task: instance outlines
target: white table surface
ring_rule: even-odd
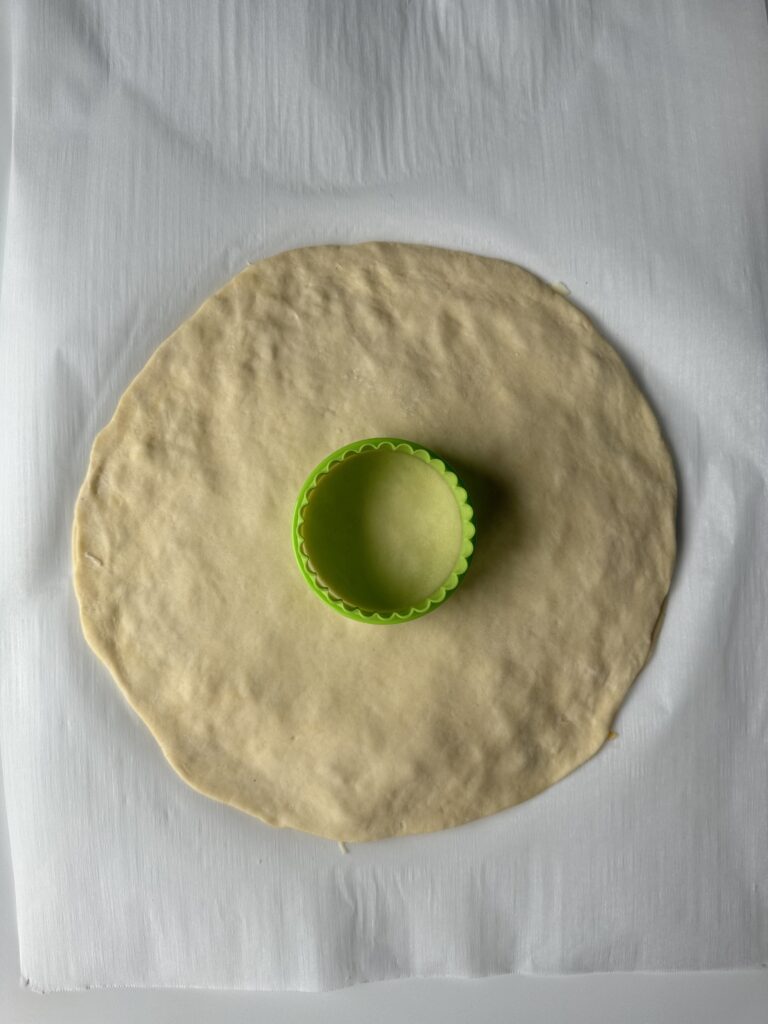
[[[11,861],[5,815],[4,790],[0,784],[0,1024],[24,1024],[28,1022],[133,1024],[136,1019],[163,1022],[215,1019],[220,1024],[261,1021],[318,1024],[325,1022],[431,1022],[487,1021],[568,1022],[619,1021],[623,1024],[646,1024],[669,1021],[678,1024],[761,1024],[768,1019],[768,970],[663,974],[612,974],[569,976],[507,976],[476,981],[428,979],[369,984],[323,994],[289,993],[216,992],[188,990],[116,990],[39,995],[20,986]],[[4,238],[5,208],[10,141],[6,9],[0,4],[0,241]]]

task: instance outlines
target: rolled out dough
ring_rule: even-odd
[[[649,653],[674,563],[676,485],[672,464],[654,416],[618,356],[574,305],[532,275],[506,262],[418,246],[369,244],[298,249],[260,262],[241,272],[162,344],[122,397],[112,420],[96,438],[73,523],[74,573],[84,633],[179,774],[200,791],[277,825],[355,841],[445,828],[501,810],[538,793],[591,757],[606,740],[617,709]],[[334,613],[310,592],[294,563],[291,542],[292,506],[307,472],[335,447],[364,436],[402,436],[434,449],[456,466],[472,494],[478,529],[474,563],[455,597],[424,619],[389,627],[359,624]]]

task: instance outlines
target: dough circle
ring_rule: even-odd
[[[238,274],[162,344],[124,394],[110,423],[97,436],[74,516],[74,576],[84,633],[181,776],[199,790],[270,822],[336,839],[356,841],[443,829],[510,807],[553,784],[592,756],[604,742],[621,701],[649,654],[674,565],[676,485],[673,467],[656,420],[619,357],[582,313],[545,283],[509,262],[420,246],[373,243],[300,249],[261,261]],[[329,451],[366,435],[412,437],[454,463],[471,490],[479,527],[474,562],[457,594],[430,616],[399,626],[368,626],[338,616],[310,591],[295,565],[290,539],[293,503],[306,475]]]

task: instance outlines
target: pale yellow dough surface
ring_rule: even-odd
[[[654,416],[616,353],[563,296],[514,264],[410,245],[370,244],[295,250],[247,267],[165,341],[126,391],[110,424],[97,436],[74,517],[74,575],[85,635],[179,773],[200,791],[271,822],[347,841],[441,829],[499,811],[542,791],[592,756],[606,739],[618,707],[649,653],[674,564],[676,484],[672,465]],[[434,448],[462,471],[477,506],[477,550],[465,583],[444,606],[422,619],[398,626],[367,626],[337,615],[310,592],[295,564],[290,540],[293,503],[307,473],[333,448],[365,436],[400,436]]]

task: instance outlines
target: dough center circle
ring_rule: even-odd
[[[343,599],[366,610],[395,610],[418,604],[436,590],[449,577],[458,557],[462,537],[460,511],[446,482],[425,463],[411,455],[395,451],[375,451],[348,458],[320,480],[305,511],[303,534],[307,553],[321,580]]]

